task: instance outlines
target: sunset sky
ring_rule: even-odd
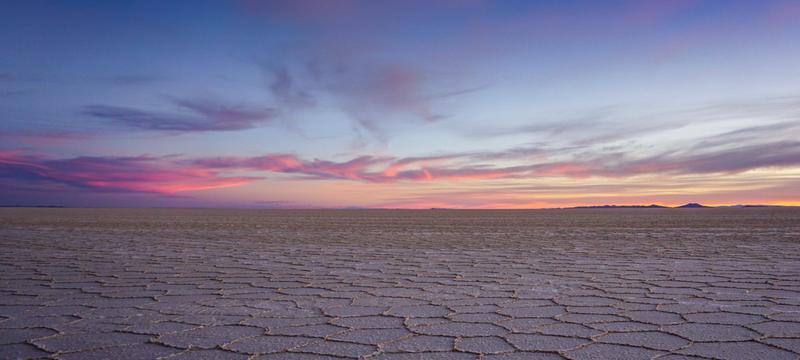
[[[800,1],[695,1],[691,0],[635,1],[484,1],[478,0],[376,1],[324,0],[260,1],[7,1],[0,1],[0,205],[135,206],[296,208],[319,207],[378,207],[531,208],[610,204],[800,204]]]

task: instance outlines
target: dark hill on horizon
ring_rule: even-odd
[[[697,203],[688,203],[683,205],[674,207],[653,204],[649,205],[600,205],[580,206],[565,208],[568,209],[641,209],[664,208],[690,208],[688,209],[697,208],[749,208],[772,207],[784,207],[780,205],[749,205],[745,204],[714,206],[708,206]]]
[[[709,206],[705,206],[701,204],[697,203],[687,203],[687,204],[676,207],[679,208],[710,208]]]

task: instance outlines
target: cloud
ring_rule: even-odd
[[[301,108],[310,108],[317,105],[317,100],[311,93],[311,91],[300,87],[297,80],[290,71],[287,66],[267,63],[260,63],[261,70],[268,82],[268,88],[280,107]]]
[[[445,107],[450,99],[479,91],[486,88],[486,84],[464,86],[465,80],[460,76],[454,77],[451,71],[435,70],[442,65],[429,62],[422,64],[396,59],[388,60],[380,55],[387,45],[381,44],[341,44],[339,39],[313,38],[299,50],[291,51],[282,48],[283,58],[266,61],[253,61],[265,80],[265,89],[275,101],[275,107],[282,110],[282,115],[291,115],[297,111],[322,105],[334,107],[350,118],[358,135],[362,133],[385,142],[390,132],[399,126],[437,122],[451,116],[451,111]]]
[[[185,192],[241,186],[266,178],[271,174],[283,174],[295,180],[354,182],[371,184],[426,183],[441,191],[450,187],[440,185],[455,182],[465,182],[464,186],[451,189],[469,189],[471,185],[480,185],[480,192],[459,197],[457,203],[466,206],[493,204],[497,206],[539,206],[528,201],[494,198],[493,194],[513,193],[520,197],[547,194],[551,197],[560,193],[579,192],[586,199],[607,196],[609,192],[625,193],[625,182],[644,193],[647,186],[638,176],[649,176],[673,182],[689,177],[707,182],[731,180],[726,189],[733,191],[737,186],[751,188],[771,184],[763,179],[756,181],[729,176],[757,169],[800,168],[800,141],[779,141],[765,143],[717,148],[701,152],[690,149],[664,152],[655,156],[639,157],[623,152],[594,154],[590,153],[547,154],[539,158],[517,158],[513,155],[504,158],[501,165],[494,160],[484,160],[500,156],[503,151],[463,153],[399,158],[384,156],[361,155],[342,161],[307,159],[291,154],[271,154],[249,157],[188,158],[181,156],[156,157],[148,156],[85,156],[61,159],[53,159],[11,150],[0,150],[0,182],[6,189],[35,190],[42,192],[66,191],[79,189],[92,193],[140,193],[171,196]],[[427,200],[420,198],[406,199],[417,205],[445,207],[447,199],[432,192]],[[549,184],[549,188],[518,188],[523,183]],[[553,182],[547,178],[561,178],[560,192],[553,190]],[[624,185],[609,185],[609,177]],[[665,190],[652,189],[651,197]],[[404,200],[398,197],[395,203],[402,205]],[[240,172],[253,175],[239,177]],[[548,161],[550,157],[562,159]]]
[[[698,114],[696,109],[677,112],[644,114],[636,116],[624,113],[624,109],[617,106],[606,106],[586,110],[576,115],[546,119],[531,119],[525,124],[513,126],[476,128],[461,130],[462,135],[471,139],[483,139],[499,137],[524,136],[538,138],[547,143],[554,143],[560,141],[577,148],[586,148],[594,145],[609,144],[617,141],[634,139],[639,136],[670,130],[678,129],[702,120],[708,120],[717,114]]]
[[[522,134],[527,135],[540,134],[546,136],[562,135],[566,134],[569,135],[602,132],[612,132],[613,130],[607,129],[609,121],[612,120],[617,108],[612,106],[606,106],[587,110],[577,115],[568,116],[563,118],[545,119],[532,119],[521,125],[501,127],[488,127],[463,130],[463,135],[472,138],[487,138],[509,136],[513,136]]]
[[[440,120],[445,116],[435,113],[431,110],[430,97],[423,95],[423,80],[419,70],[411,66],[398,64],[383,66],[374,72],[364,85],[362,96],[368,96],[373,104],[390,109],[406,110],[429,122]]]
[[[152,112],[126,107],[103,105],[88,105],[83,108],[82,113],[94,117],[133,128],[144,130],[180,133],[222,131],[232,131],[250,129],[271,121],[274,116],[274,109],[251,109],[238,105],[223,104],[215,101],[203,100],[193,100],[173,98],[170,102],[184,112],[183,114]]]
[[[670,157],[657,157],[634,162],[621,168],[623,174],[627,170],[634,173],[639,172],[671,172],[691,174],[706,173],[736,173],[759,168],[784,167],[796,166],[800,165],[800,141],[782,141],[776,142],[743,146],[720,150],[714,152]]]
[[[638,159],[624,153],[601,154],[580,159],[531,165],[527,169],[535,176],[559,176],[577,178],[582,178],[594,176],[618,178],[649,174],[734,174],[756,169],[769,168],[780,168],[800,166],[800,141],[781,141],[777,142],[732,147],[705,152],[695,151],[678,152],[670,151],[657,155]]]
[[[229,169],[243,169],[292,174],[300,174],[319,179],[333,179],[366,180],[364,177],[368,175],[368,168],[375,165],[385,163],[388,159],[369,156],[360,156],[344,162],[337,162],[317,159],[310,161],[303,160],[296,156],[287,154],[272,154],[268,155],[246,158],[238,157],[231,157],[200,159],[192,162],[197,165],[210,168]]]
[[[395,159],[391,157],[361,156],[345,161],[340,162],[316,159],[312,160],[304,160],[296,156],[287,154],[273,154],[262,156],[245,158],[237,157],[198,159],[192,163],[205,167],[221,169],[240,169],[302,175],[307,179],[330,179],[351,180],[378,183],[406,180],[413,181],[441,179],[495,178],[511,172],[507,169],[501,170],[487,168],[472,168],[468,167],[456,168],[436,167],[436,165],[449,160],[463,159],[465,155],[448,155],[424,157],[415,157]]]
[[[352,53],[336,58],[321,56],[311,63],[309,71],[313,74],[317,87],[331,97],[339,108],[345,112],[359,128],[380,140],[385,141],[389,131],[399,125],[435,123],[450,116],[444,107],[443,100],[458,96],[462,96],[485,88],[487,86],[432,90],[440,80],[429,74],[429,70],[407,63],[383,63],[376,61],[371,62],[363,57],[356,59]]]
[[[745,126],[664,148],[650,148],[647,153],[639,152],[635,143],[613,147],[562,146],[556,147],[534,144],[503,149],[402,157],[366,154],[339,161],[324,159],[307,159],[294,154],[277,153],[246,157],[241,156],[192,158],[180,156],[166,157],[114,157],[88,156],[65,159],[50,159],[8,150],[0,152],[0,178],[21,184],[30,182],[83,188],[95,191],[138,192],[169,194],[186,191],[236,186],[249,183],[262,177],[244,177],[235,175],[242,172],[264,176],[268,174],[284,174],[298,180],[335,180],[379,184],[427,182],[431,183],[460,181],[469,182],[494,180],[562,178],[571,179],[603,178],[624,179],[645,175],[662,175],[666,178],[689,175],[722,177],[758,169],[800,168],[800,142],[791,137],[798,124],[792,120],[758,125]],[[174,104],[192,111],[198,119],[218,119],[241,128],[240,113],[210,104],[176,99]],[[71,133],[1,132],[0,138],[74,139],[76,135]],[[752,116],[765,114],[764,108],[744,106],[736,111]],[[796,109],[790,106],[771,120],[790,118]],[[159,130],[186,130],[182,123],[170,122],[168,129],[161,123]],[[711,108],[707,113],[724,115]],[[131,119],[140,119],[137,112]]]
[[[794,121],[783,122],[764,125],[752,126],[734,130],[706,138],[697,144],[694,149],[704,149],[716,147],[724,147],[733,144],[745,144],[761,140],[766,138],[770,138],[774,139],[780,137],[780,134],[790,134],[800,130],[800,122]]]
[[[429,123],[443,119],[448,116],[434,108],[437,101],[477,91],[485,87],[476,87],[450,90],[437,93],[428,93],[431,79],[418,67],[402,63],[381,63],[369,60],[346,51],[337,51],[332,55],[323,50],[318,49],[314,54],[307,56],[306,62],[308,66],[296,68],[266,62],[259,62],[258,66],[267,81],[267,90],[276,101],[276,107],[289,110],[305,109],[318,106],[320,96],[333,100],[333,104],[349,116],[357,127],[380,139],[385,139],[388,125],[400,123],[411,123],[418,121]]]
[[[36,156],[25,155],[18,151],[0,150],[0,178],[11,181],[19,185],[25,185],[34,182],[49,185],[59,185],[102,192],[123,192],[152,193],[166,195],[182,192],[223,188],[243,185],[259,179],[255,177],[223,176],[216,171],[198,167],[180,166],[164,157],[159,158],[146,156],[130,157],[93,157],[87,156],[65,159],[47,159]]]
[[[350,70],[331,74],[328,86],[335,92],[344,96],[341,100],[344,106],[361,126],[370,131],[380,131],[383,122],[390,121],[397,116],[414,118],[428,122],[433,122],[443,119],[446,115],[434,110],[434,102],[439,96],[426,94],[426,77],[421,69],[408,64],[395,63],[368,66],[362,65],[347,66],[342,68]]]
[[[583,155],[573,154],[567,159],[555,161],[540,161],[550,156],[545,150],[539,160],[524,158],[510,166],[497,166],[480,160],[503,157],[503,152],[480,153],[482,152],[422,157],[401,158],[361,156],[342,162],[315,159],[310,161],[288,154],[277,154],[246,158],[238,157],[199,159],[192,162],[200,166],[217,169],[239,169],[301,175],[308,179],[335,179],[379,183],[406,181],[453,181],[561,177],[581,179],[591,177],[621,178],[649,174],[734,174],[756,169],[800,166],[800,142],[782,141],[721,149],[705,152],[680,152],[671,151],[650,157],[638,158],[622,152]],[[517,149],[511,148],[509,158],[515,158]]]
[[[469,139],[489,139],[499,137],[524,136],[552,146],[559,145],[563,148],[584,149],[594,152],[601,146],[624,146],[629,148],[632,143],[641,143],[641,139],[665,132],[681,132],[681,140],[706,135],[693,145],[696,150],[704,150],[711,147],[760,143],[769,138],[784,139],[793,130],[800,129],[800,96],[791,95],[748,99],[738,99],[709,103],[670,111],[635,113],[621,106],[608,106],[589,109],[574,115],[531,120],[522,125],[461,129],[460,134]],[[699,132],[686,136],[688,129],[703,125]],[[716,130],[724,133],[714,134]]]

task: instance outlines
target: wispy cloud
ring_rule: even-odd
[[[286,154],[270,154],[256,157],[227,157],[200,159],[193,161],[193,164],[208,168],[229,169],[242,169],[291,174],[301,174],[309,177],[321,179],[333,179],[364,180],[369,167],[384,163],[389,159],[367,156],[360,156],[344,162],[339,162],[317,159],[309,161],[304,160],[294,155]]]
[[[763,141],[763,139],[774,139],[781,134],[786,134],[797,133],[800,129],[800,122],[796,121],[789,121],[763,125],[751,126],[730,131],[720,134],[708,137],[699,142],[694,148],[698,150],[711,148],[726,147],[732,144],[748,144],[754,142]]]
[[[181,192],[222,188],[243,185],[258,179],[254,177],[224,176],[215,171],[198,167],[181,166],[164,157],[91,157],[87,156],[65,159],[47,159],[37,156],[26,155],[18,151],[0,151],[0,177],[20,185],[39,183],[63,185],[95,191],[108,192],[132,192],[168,195]]]
[[[286,65],[266,62],[258,63],[267,83],[268,89],[276,100],[278,106],[292,108],[310,108],[317,105],[317,101],[309,89],[300,86],[297,80]]]
[[[564,146],[541,143],[497,149],[431,154],[408,157],[366,154],[338,160],[305,158],[295,154],[275,153],[258,156],[235,156],[194,158],[181,156],[165,157],[113,157],[91,156],[62,159],[54,159],[12,151],[0,152],[0,178],[3,182],[20,185],[34,183],[74,187],[100,192],[129,192],[167,195],[187,191],[239,186],[279,173],[290,179],[377,184],[448,184],[459,182],[466,184],[489,183],[482,191],[492,193],[496,184],[524,179],[530,181],[552,178],[574,181],[605,179],[627,180],[642,176],[663,176],[668,179],[678,176],[724,177],[764,169],[795,169],[800,166],[800,142],[790,136],[800,126],[795,120],[799,110],[796,96],[754,101],[716,104],[658,115],[644,125],[613,133],[606,125],[583,129],[568,125],[527,129],[534,132],[544,131],[565,136],[574,132],[582,135]],[[263,121],[266,114],[210,102],[170,99],[173,105],[186,111],[192,115],[167,116],[130,109],[100,106],[86,109],[94,116],[114,118],[128,126],[161,131],[218,131],[248,128],[256,121]],[[679,144],[654,147],[641,153],[634,138],[641,134],[653,134],[699,120],[713,122],[735,121],[736,127],[722,127],[730,130],[697,137]],[[75,134],[54,132],[38,133],[20,133],[4,132],[0,136],[12,139],[40,137],[46,139],[74,138]],[[476,199],[475,203],[486,203],[486,199]],[[257,176],[240,176],[241,172]],[[509,199],[504,205],[514,204]]]
[[[337,109],[350,118],[357,136],[365,135],[368,140],[387,141],[394,130],[401,127],[423,125],[450,118],[456,110],[448,107],[448,102],[454,98],[483,90],[488,86],[484,83],[476,85],[472,78],[441,70],[447,66],[433,62],[420,62],[407,59],[385,58],[387,46],[381,41],[350,42],[342,43],[339,37],[326,35],[309,41],[299,50],[294,52],[284,51],[284,56],[276,58],[272,56],[270,61],[256,60],[255,64],[265,79],[265,88],[275,102],[274,106],[285,116],[296,116],[299,111],[320,106]],[[318,9],[347,8],[346,2],[334,5],[312,2],[286,4],[257,2],[246,6],[277,21],[284,16],[301,21],[308,15],[315,19]],[[336,22],[335,18],[357,16],[350,12],[337,13],[334,9],[317,14],[325,18],[323,27],[328,29],[328,20]],[[403,11],[414,13],[423,6],[421,2],[412,6],[397,6]],[[361,2],[358,7],[358,12],[373,7],[370,2]],[[369,11],[383,11],[383,4]]]
[[[379,184],[412,183],[446,184],[456,182],[468,184],[490,183],[480,191],[488,195],[498,188],[498,181],[526,179],[536,181],[551,178],[562,178],[569,181],[610,178],[634,182],[636,177],[664,175],[666,180],[679,176],[694,176],[724,178],[730,175],[761,169],[797,168],[800,164],[800,141],[777,141],[696,151],[692,149],[667,151],[657,155],[641,157],[626,152],[603,153],[546,153],[538,158],[516,157],[514,148],[508,150],[512,155],[503,158],[504,165],[485,160],[502,156],[502,151],[453,154],[398,158],[394,157],[364,155],[341,161],[314,159],[308,160],[292,154],[272,154],[250,157],[228,157],[188,158],[181,156],[159,157],[144,156],[126,157],[105,157],[87,156],[63,159],[51,159],[9,150],[0,151],[0,179],[9,186],[28,186],[32,184],[43,184],[42,189],[54,185],[79,188],[97,192],[125,192],[169,195],[182,192],[240,186],[265,178],[270,174],[285,174],[296,180],[322,180]],[[239,176],[240,172],[255,176]]]
[[[245,130],[257,127],[271,121],[274,117],[274,110],[266,108],[254,109],[239,105],[224,104],[219,101],[172,98],[171,103],[184,113],[179,114],[148,111],[129,107],[105,105],[87,105],[82,110],[83,114],[137,129],[178,133]]]
[[[636,142],[643,137],[670,131],[676,131],[703,124],[716,124],[719,129],[732,129],[725,133],[715,134],[707,128],[693,135],[701,138],[694,146],[698,148],[731,144],[736,145],[762,142],[769,136],[776,136],[783,139],[789,130],[796,129],[800,126],[797,121],[800,117],[800,98],[796,95],[783,96],[714,102],[685,108],[656,112],[633,114],[622,106],[608,106],[586,110],[576,115],[531,120],[523,124],[508,126],[480,127],[461,129],[459,133],[470,139],[488,139],[502,137],[525,136],[552,145],[559,143],[563,146],[592,150],[599,146],[619,145],[620,142]]]
[[[622,178],[650,174],[734,174],[756,169],[800,166],[800,142],[782,141],[704,151],[668,151],[650,157],[638,157],[622,152],[592,154],[588,153],[567,153],[568,157],[558,161],[546,161],[550,154],[545,151],[539,160],[526,157],[518,158],[513,165],[499,166],[480,160],[490,158],[503,158],[504,152],[481,152],[423,157],[403,158],[360,156],[347,161],[305,160],[293,155],[279,154],[245,158],[238,157],[199,159],[193,163],[209,168],[228,169],[240,169],[302,175],[306,178],[352,180],[377,183],[405,181],[455,181],[554,177],[579,178],[595,177]],[[509,149],[508,159],[515,159],[517,149]]]
[[[259,61],[258,65],[267,82],[267,90],[271,94],[277,108],[286,109],[285,113],[312,108],[320,104],[319,97],[325,97],[332,100],[334,105],[350,117],[357,129],[364,130],[369,134],[382,140],[386,139],[387,129],[400,124],[429,123],[446,118],[447,114],[437,108],[437,101],[478,91],[485,87],[474,87],[437,92],[429,90],[431,80],[424,70],[410,64],[398,63],[380,63],[367,61],[356,54],[345,52],[337,52],[333,55],[327,54],[325,50],[319,50],[319,53],[311,55],[304,61],[308,66],[291,68],[283,65]]]
[[[330,79],[329,85],[334,93],[344,94],[340,98],[343,107],[361,127],[375,134],[381,134],[388,123],[402,119],[409,120],[420,120],[424,122],[434,122],[442,119],[447,116],[434,109],[433,99],[424,93],[424,77],[420,74],[420,70],[408,65],[397,64],[381,66],[361,73],[340,73]]]

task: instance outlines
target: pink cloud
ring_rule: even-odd
[[[0,177],[15,180],[21,183],[33,181],[55,183],[99,191],[120,192],[139,192],[165,194],[172,194],[180,192],[221,188],[244,185],[258,179],[253,177],[221,176],[217,171],[195,166],[180,166],[166,159],[143,156],[135,157],[81,157],[57,160],[50,160],[35,156],[24,155],[18,151],[1,151],[0,156]]]
[[[258,180],[262,177],[233,175],[239,172],[288,174],[298,179],[355,181],[369,183],[480,181],[498,179],[523,179],[557,177],[578,179],[590,177],[622,178],[650,174],[676,175],[681,174],[712,174],[729,175],[762,168],[784,168],[800,166],[800,143],[791,140],[701,151],[672,152],[637,159],[623,153],[591,155],[573,154],[571,159],[531,163],[529,158],[513,158],[515,149],[509,150],[511,156],[502,161],[513,163],[504,167],[485,161],[486,153],[470,153],[404,158],[364,155],[344,161],[336,161],[317,159],[307,160],[292,154],[272,154],[250,157],[228,157],[189,159],[181,157],[99,157],[87,156],[63,159],[49,159],[12,150],[0,150],[0,179],[22,184],[35,183],[57,184],[103,192],[133,192],[165,194],[240,186]],[[498,152],[492,152],[492,158],[497,158]]]
[[[645,174],[708,174],[712,173],[731,174],[761,168],[799,166],[800,162],[800,142],[777,142],[763,144],[749,145],[706,152],[675,154],[665,154],[643,158],[634,158],[624,154],[601,154],[589,157],[550,162],[526,163],[508,166],[497,166],[479,161],[486,157],[486,153],[471,153],[423,157],[402,158],[361,156],[342,162],[315,159],[308,161],[293,155],[277,154],[254,157],[237,157],[200,159],[193,162],[205,168],[251,170],[302,175],[310,179],[336,179],[380,183],[403,181],[458,181],[544,177],[563,177],[574,178],[601,177],[622,178]],[[496,152],[490,153],[495,159],[500,155]],[[510,155],[514,154],[515,149],[510,149]]]
[[[388,159],[369,156],[357,157],[345,162],[338,162],[316,159],[312,161],[305,161],[293,155],[285,154],[272,154],[256,157],[233,157],[200,159],[192,162],[202,167],[226,169],[241,169],[293,174],[301,174],[315,178],[328,179],[374,180],[367,169],[374,165],[384,163]]]
[[[388,107],[404,109],[408,109],[426,121],[434,121],[439,119],[443,116],[435,114],[429,109],[430,105],[427,97],[423,95],[422,86],[422,81],[419,72],[415,69],[409,66],[399,65],[389,65],[379,70],[369,87],[374,92],[376,99]]]

